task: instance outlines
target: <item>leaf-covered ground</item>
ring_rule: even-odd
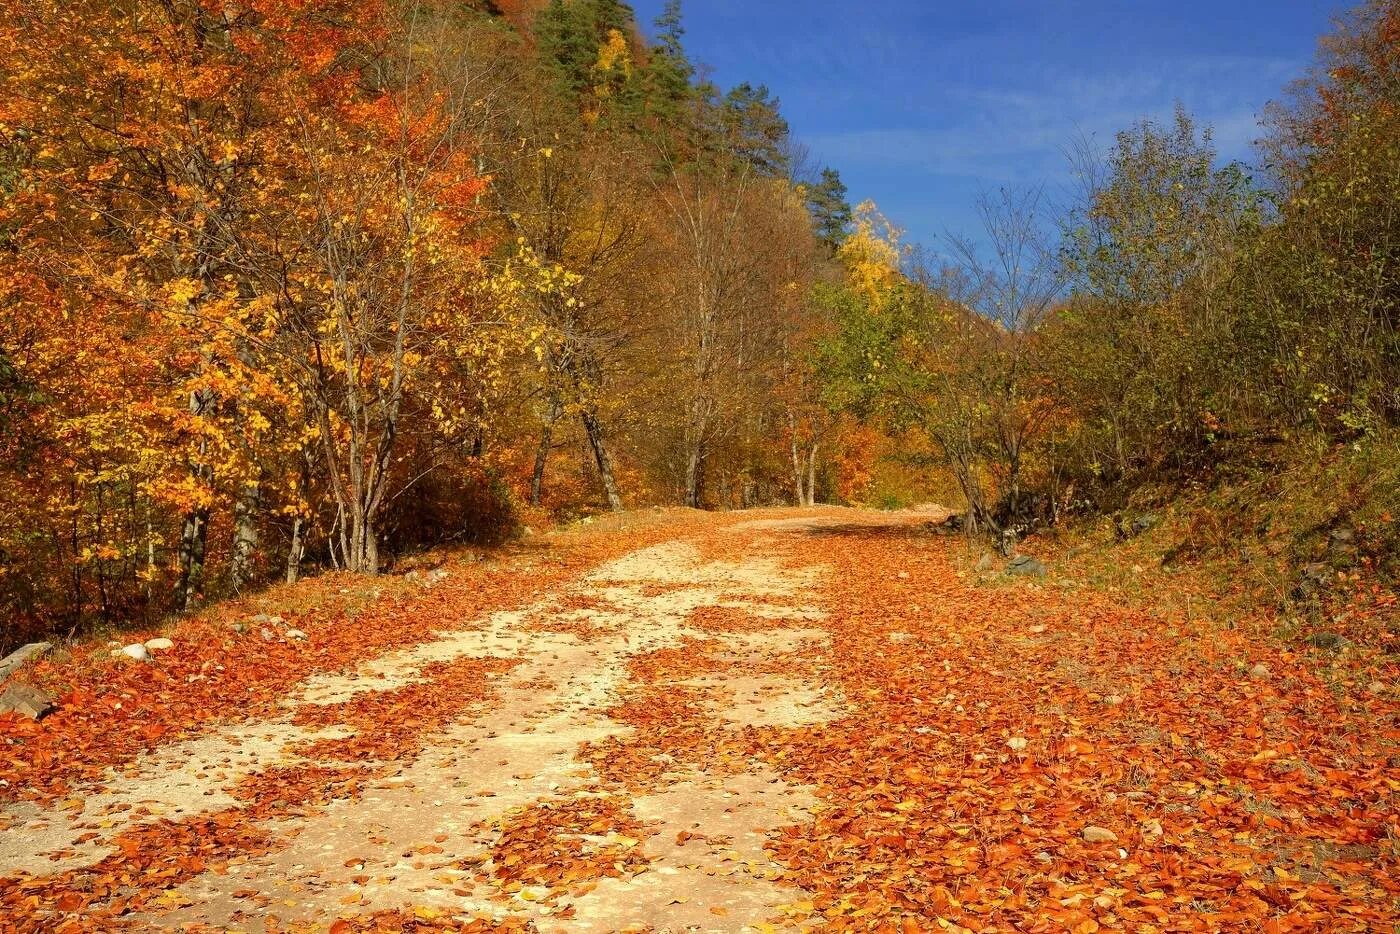
[[[554,538],[486,562],[449,561],[443,580],[321,581],[216,611],[171,632],[177,647],[146,664],[117,664],[101,645],[27,674],[65,695],[61,710],[37,725],[0,720],[0,930],[65,931],[132,929],[332,931],[873,929],[878,930],[1390,930],[1400,918],[1396,663],[1385,654],[1290,651],[1260,628],[1233,629],[1203,615],[1175,621],[1128,609],[1075,583],[1073,568],[1052,564],[1049,578],[1020,580],[962,570],[958,544],[928,532],[927,516],[816,510],[705,517],[673,513]],[[305,607],[276,625],[230,626],[279,603]]]

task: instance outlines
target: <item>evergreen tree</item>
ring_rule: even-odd
[[[819,182],[808,187],[806,194],[807,205],[814,222],[814,226],[820,240],[832,250],[838,249],[848,236],[853,217],[851,206],[847,198],[847,188],[834,168],[822,168]]]
[[[663,12],[654,22],[657,33],[656,41],[646,65],[639,76],[645,114],[667,125],[674,125],[696,94],[692,84],[695,70],[686,53],[682,41],[684,33],[680,0],[668,0]]]
[[[755,86],[745,82],[733,88],[724,98],[720,116],[726,140],[731,151],[761,174],[776,177],[786,173],[790,162],[787,150],[789,126],[780,113],[780,103],[764,85]]]
[[[610,74],[600,74],[600,62],[605,49],[620,40],[625,43],[633,30],[633,13],[629,6],[619,0],[553,0],[537,14],[535,32],[539,57],[543,66],[554,75],[562,94],[581,100],[600,85],[605,87],[625,85],[628,76],[623,69],[610,69]]]

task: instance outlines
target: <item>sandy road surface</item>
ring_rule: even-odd
[[[117,854],[122,837],[156,821],[189,824],[239,812],[253,789],[298,773],[327,775],[329,787],[284,807],[260,808],[252,852],[219,857],[119,919],[138,927],[323,928],[338,920],[398,910],[428,922],[453,919],[513,919],[565,930],[731,930],[761,922],[804,898],[804,892],[782,884],[763,843],[772,829],[806,819],[812,796],[757,762],[714,768],[652,756],[659,769],[639,788],[601,772],[583,753],[608,739],[625,741],[634,728],[611,715],[617,706],[659,687],[695,697],[706,730],[783,729],[841,718],[844,698],[814,675],[812,663],[829,645],[819,593],[831,572],[814,553],[800,558],[776,541],[784,532],[833,521],[831,513],[742,522],[722,531],[718,550],[682,540],[640,549],[529,605],[478,619],[445,620],[437,638],[362,661],[355,670],[314,676],[292,690],[283,715],[231,725],[164,747],[53,808],[15,802],[3,814],[9,828],[0,839],[0,877],[80,880]],[[457,666],[485,661],[476,680],[488,688],[461,716],[424,738],[416,755],[390,762],[347,754],[344,740],[356,736],[355,717],[336,717],[384,693],[428,689]],[[704,643],[709,661],[702,672],[685,671],[686,648]],[[668,672],[646,673],[645,662],[679,652]],[[503,847],[522,826],[528,836],[523,854]],[[275,787],[253,797],[276,803]],[[801,654],[805,664],[786,666],[784,658]]]

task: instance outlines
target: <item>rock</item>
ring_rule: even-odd
[[[1039,635],[1045,633],[1048,627],[1043,624],[1038,624],[1028,628],[1028,632],[1033,635]]]
[[[264,626],[260,631],[261,638],[265,641],[273,641],[276,637],[276,633],[272,630]]]
[[[139,642],[125,646],[114,654],[128,658],[137,661],[144,661],[149,658],[149,654],[145,646]]]
[[[1292,596],[1296,599],[1305,599],[1317,592],[1328,576],[1329,570],[1325,564],[1318,562],[1314,562],[1304,566],[1299,572],[1298,582],[1293,589]]]
[[[437,583],[446,579],[449,575],[447,570],[443,568],[437,568],[426,574],[426,579],[431,583]]]
[[[942,535],[960,534],[965,528],[965,519],[959,514],[951,514],[940,522],[925,522],[923,528],[926,533]]]
[[[1009,738],[1006,742],[1006,746],[1016,752],[1020,752],[1027,748],[1028,740],[1023,737],[1016,736]]]
[[[21,683],[11,683],[0,695],[0,713],[12,712],[34,720],[39,720],[55,707],[51,698],[42,691],[30,685]]]
[[[1134,519],[1130,526],[1131,532],[1135,535],[1140,535],[1153,528],[1161,522],[1160,517],[1153,513],[1149,513]]]
[[[1081,832],[1081,836],[1086,842],[1095,843],[1101,843],[1116,842],[1118,839],[1117,834],[1106,828],[1100,827],[1093,825],[1087,825]]]
[[[270,626],[280,626],[285,624],[285,620],[282,617],[260,613],[250,617],[249,622],[256,624]]]
[[[1331,651],[1339,650],[1349,644],[1347,639],[1338,634],[1330,632],[1316,632],[1307,638],[1306,642],[1310,647]]]
[[[299,629],[293,628],[287,630],[285,634],[287,638],[295,640],[304,640],[308,638],[307,634]]]
[[[1251,679],[1260,680],[1264,680],[1270,678],[1272,673],[1268,666],[1261,662],[1254,665],[1248,670],[1248,675]]]
[[[1017,555],[1006,565],[1005,574],[1013,576],[1046,576],[1046,567],[1042,562],[1028,555]]]
[[[52,647],[50,642],[36,642],[24,645],[0,660],[0,679],[4,679],[27,662],[41,657],[49,652]]]
[[[248,630],[248,625],[241,621],[233,623],[231,628],[237,633],[240,634],[244,633]]]
[[[148,640],[144,643],[144,647],[148,650],[153,651],[159,651],[168,650],[174,648],[174,643],[171,639],[163,637],[159,637]]]
[[[975,569],[978,573],[987,573],[995,570],[995,559],[991,553],[984,553],[976,564]]]

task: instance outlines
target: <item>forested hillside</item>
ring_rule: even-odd
[[[731,507],[782,500],[810,479],[826,417],[811,373],[813,283],[830,273],[848,211],[837,175],[812,173],[791,141],[776,98],[764,87],[719,88],[702,80],[683,49],[679,5],[672,6],[647,43],[627,6],[614,0],[572,0],[504,10],[456,2],[13,3],[4,6],[4,317],[0,330],[0,604],[7,619],[37,628],[155,616],[315,565],[375,573],[405,549],[450,540],[500,537],[531,504],[561,515],[658,502]]]
[[[327,567],[374,574],[420,546],[501,538],[525,525],[650,504],[719,508],[822,501],[909,504],[938,494],[1009,554],[1027,535],[1079,518],[1114,517],[1126,535],[1148,509],[1227,488],[1245,499],[1187,523],[1177,558],[1283,529],[1270,546],[1288,568],[1311,567],[1330,532],[1348,535],[1315,578],[1361,568],[1394,580],[1400,408],[1400,3],[1369,0],[1323,41],[1316,66],[1271,112],[1259,167],[1223,164],[1191,115],[1126,128],[1105,152],[1078,146],[1074,198],[1042,190],[988,192],[983,233],[914,251],[870,203],[852,210],[837,170],[812,164],[791,134],[772,89],[716,86],[687,54],[679,2],[645,25],[620,0],[208,2],[0,0],[0,290],[0,606],[7,642],[96,622],[150,621],[210,598]],[[1311,492],[1294,513],[1270,511],[1300,488]]]

